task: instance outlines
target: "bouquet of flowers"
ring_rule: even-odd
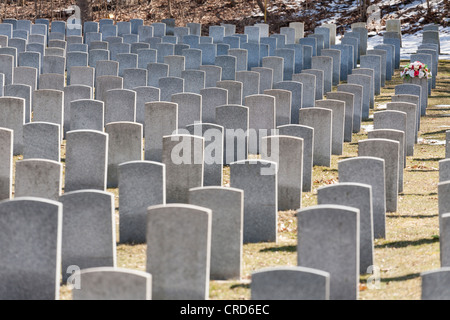
[[[430,79],[432,75],[430,70],[427,65],[417,61],[414,62],[409,64],[405,66],[403,70],[400,74],[403,79],[414,78],[423,78]]]

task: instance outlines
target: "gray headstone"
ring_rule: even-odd
[[[188,203],[189,188],[203,187],[204,155],[204,138],[196,136],[183,134],[174,134],[176,135],[164,136],[163,139],[162,162],[166,167],[166,199],[167,203]]]
[[[375,82],[374,69],[368,68],[358,68],[352,70],[352,75],[356,75],[360,74],[364,75],[369,76],[371,80],[370,91],[370,99],[369,103],[370,108],[374,108],[375,85]],[[363,116],[363,118],[366,114],[364,111]],[[363,111],[365,110],[364,108]],[[367,115],[368,117],[368,112]]]
[[[142,124],[132,122],[122,121],[120,122],[112,122],[105,125],[105,133],[109,134],[108,145],[108,160],[107,183],[107,188],[114,188],[118,187],[119,181],[119,172],[118,168],[121,163],[132,161],[138,161],[143,160],[143,128]]]
[[[130,269],[125,269],[113,267],[100,267],[98,268],[92,268],[84,269],[79,273],[80,277],[80,281],[85,284],[81,288],[73,291],[73,300],[150,300],[152,296],[151,288],[152,284],[152,276],[148,273]]]
[[[205,72],[205,88],[214,87],[216,86],[218,81],[221,81],[222,75],[222,71],[221,67],[210,65],[203,65],[199,67],[199,71],[200,70]]]
[[[203,182],[203,186],[222,186],[223,182],[223,159],[224,137],[224,128],[218,125],[209,123],[195,123],[185,126],[189,133],[189,134],[199,136],[204,138],[204,163]]]
[[[327,99],[331,99],[335,100],[344,101],[345,105],[344,138],[344,142],[351,142],[352,140],[353,127],[354,107],[354,96],[352,93],[335,91],[337,92],[328,92],[326,95]]]
[[[359,254],[359,269],[361,274],[366,274],[368,268],[374,264],[374,245],[373,241],[374,237],[373,220],[372,189],[371,185],[356,183],[339,183],[321,187],[317,189],[317,197],[319,205],[338,205],[347,206],[359,209],[360,213],[359,218],[359,227],[360,231],[359,246],[360,251]]]
[[[242,160],[230,164],[230,187],[241,189],[244,191],[244,221],[243,238],[244,243],[269,242],[277,242],[277,166],[275,162],[263,160]],[[260,188],[254,188],[256,184]]]
[[[369,119],[370,102],[372,85],[373,86],[371,77],[366,75],[358,74],[348,75],[347,83],[351,85],[357,85],[357,87],[362,86],[362,95],[360,99],[361,101],[361,118],[358,117],[359,121],[359,129],[361,125],[361,121]],[[359,106],[358,100],[359,94],[355,94],[355,106]],[[337,89],[340,91],[346,91],[345,89],[348,85],[342,85],[341,89]],[[360,90],[352,90],[354,94]]]
[[[243,213],[244,197],[243,191],[235,188],[211,187],[205,187],[203,188],[194,188],[189,190],[189,203],[195,205],[210,209],[212,210],[211,233],[211,247],[210,278],[214,280],[219,280],[240,279],[242,270]]]
[[[58,200],[61,194],[62,178],[62,164],[59,162],[51,160],[39,159],[26,159],[17,161],[16,160],[15,182],[15,197],[38,197],[56,201]]]
[[[332,58],[332,85],[336,87],[339,83],[340,79],[341,54],[340,50],[334,49],[325,49],[321,51],[321,56],[330,57]],[[311,67],[315,68],[314,66]]]
[[[76,66],[71,68],[71,85],[81,85],[90,86],[92,89],[94,86],[95,68],[91,67]]]
[[[209,289],[211,237],[211,219],[212,213],[210,209],[192,205],[173,204],[164,206],[152,206],[148,208],[147,221],[147,260],[146,271],[152,275],[152,299],[157,300],[178,300],[182,299],[205,300],[209,297]],[[165,255],[169,247],[172,255]],[[170,240],[166,238],[167,234],[171,234]],[[189,277],[184,276],[189,273]]]
[[[247,142],[249,125],[249,108],[245,106],[235,105],[225,105],[216,107],[215,114],[215,123],[224,127],[224,158],[223,163],[224,165],[229,164],[234,161],[244,160],[247,159],[248,151],[248,146]]]
[[[321,100],[323,99],[324,89],[324,72],[323,70],[313,69],[304,69],[303,68],[302,73],[311,74],[315,75],[316,79],[315,90],[316,90],[315,95],[315,99],[317,100]]]
[[[329,92],[331,92],[332,88],[333,70],[333,59],[332,57],[324,56],[315,56],[317,57],[312,57],[311,68],[313,69],[322,70],[324,73],[323,79],[324,83],[324,93]]]
[[[44,159],[60,162],[60,127],[56,124],[44,122],[31,122],[24,124],[23,129],[24,146],[23,153],[23,159]]]
[[[9,85],[5,85],[4,88],[4,96],[14,97],[21,98],[25,99],[25,123],[30,122],[31,120],[31,86],[23,84],[13,84]]]
[[[215,65],[218,66],[222,68],[222,79],[220,80],[235,80],[235,75],[237,68],[237,61],[236,57],[232,56],[217,56],[215,60]]]
[[[363,93],[364,86],[357,84],[340,84],[337,88],[338,92],[345,92],[353,94],[353,118],[352,133],[359,133],[361,129],[362,115],[362,107],[363,97],[364,91]]]
[[[320,270],[302,267],[274,267],[261,269],[252,273],[251,278],[251,300],[329,300],[330,288],[330,274]]]
[[[145,49],[138,49],[136,53],[138,54],[138,68],[142,68],[146,69],[148,64],[151,63],[156,63],[156,59],[157,53],[156,49],[152,49],[149,48]]]
[[[314,128],[314,142],[313,161],[313,165],[329,167],[331,166],[332,125],[332,111],[328,109],[314,107],[316,108],[301,109],[299,113],[299,124],[302,125]]]
[[[0,54],[0,73],[4,73],[4,83],[5,85],[12,84],[13,82],[13,67],[15,66],[14,61],[14,56],[5,54]]]
[[[399,172],[399,143],[400,142],[386,139],[368,139],[358,141],[358,156],[366,156],[384,159],[385,163],[385,170],[386,212],[393,212],[397,211],[397,207]]]
[[[381,91],[382,77],[381,73],[382,71],[382,61],[381,56],[375,55],[365,55],[360,57],[360,68],[371,69],[373,69],[374,73],[374,95],[380,95]]]
[[[283,82],[274,83],[273,89],[279,89],[288,90],[292,92],[291,116],[290,120],[292,124],[298,124],[299,118],[299,112],[303,107],[303,84],[299,82],[295,81],[281,81]]]
[[[105,125],[111,122],[122,121],[129,121],[134,122],[136,119],[136,92],[131,90],[123,89],[113,89],[105,92],[103,96],[103,99],[105,103]]]
[[[82,190],[64,193],[59,199],[63,206],[63,224],[61,258],[63,283],[65,283],[71,274],[69,272],[71,266],[77,266],[81,269],[96,267],[116,267],[116,241],[114,207],[114,196],[112,193],[95,190]],[[83,282],[80,289],[87,284]]]
[[[198,94],[185,92],[187,93],[180,93],[172,95],[171,102],[178,104],[178,128],[184,128],[188,125],[197,122],[201,122],[202,118],[202,96]]]
[[[109,75],[106,75],[102,76],[98,76],[96,79],[95,98],[98,100],[105,101],[105,93],[110,90],[118,89],[122,89],[123,87],[123,78],[121,77]]]
[[[155,87],[147,86],[140,87],[136,87],[132,90],[136,92],[136,122],[140,123],[144,125],[145,123],[145,103],[147,102],[160,101],[160,89]]]
[[[312,187],[312,180],[314,139],[314,128],[306,126],[300,125],[284,125],[276,127],[278,128],[280,136],[281,135],[291,136],[303,139],[303,170],[302,168],[303,175],[302,180],[303,184],[302,191],[305,192],[310,192]]]
[[[166,204],[165,189],[165,166],[161,163],[149,161],[131,161],[119,164],[118,168],[119,176],[119,196],[120,200],[119,207],[119,224],[120,230],[119,235],[120,239],[120,243],[146,243],[146,224],[147,208],[153,205]]]
[[[421,300],[450,300],[450,293],[449,288],[447,284],[450,279],[450,267],[441,267],[440,269],[423,272],[421,274]]]
[[[0,163],[2,164],[0,168],[0,200],[7,200],[11,198],[12,194],[12,184],[13,162],[13,130],[5,128],[0,128]]]
[[[288,90],[278,89],[268,89],[263,92],[264,94],[274,96],[275,98],[276,125],[278,126],[283,125],[287,125],[291,123],[291,114],[292,96],[292,92]]]
[[[0,127],[13,130],[13,154],[16,155],[23,154],[23,126],[25,122],[25,99],[21,98],[7,97],[0,97]]]
[[[244,101],[244,105],[249,108],[249,129],[248,152],[251,154],[261,154],[262,138],[265,136],[270,135],[276,126],[275,97],[263,94],[258,94],[256,95],[247,96]]]
[[[150,86],[155,87],[159,87],[159,80],[168,76],[169,69],[169,65],[160,63],[148,63],[147,66],[147,72],[148,76],[147,85]]]
[[[384,160],[380,158],[370,157],[363,157],[360,156],[342,160],[338,162],[339,183],[359,183],[371,186],[372,192],[373,216],[373,233],[375,238],[386,238],[385,217],[386,213],[385,192],[385,179]]]
[[[205,84],[206,72],[199,70],[184,70],[181,74],[181,78],[184,79],[184,91],[186,92],[200,94],[201,90],[205,89]]]
[[[85,189],[106,190],[108,154],[108,135],[100,131],[88,130],[75,130],[67,132],[66,136],[65,185],[65,192]]]
[[[216,107],[228,104],[228,91],[225,89],[212,87],[212,88],[201,89],[200,93],[202,96],[202,122],[209,123],[215,123],[215,113]]]
[[[159,79],[158,84],[159,89],[160,87],[161,97],[161,101],[171,101],[171,97],[172,95],[177,93],[181,93],[185,91],[184,88],[185,84],[184,83],[184,79],[176,77],[163,77]]]
[[[298,243],[297,247],[298,257],[298,265],[300,266],[319,269],[330,273],[330,300],[358,300],[359,268],[359,254],[360,250],[359,241],[360,236],[359,209],[346,206],[334,205],[318,205],[302,209],[297,212],[298,227]],[[317,254],[317,250],[320,250],[321,254]]]
[[[177,121],[178,117],[178,106],[176,103],[168,102],[159,102],[155,101],[151,102],[145,103],[145,128],[144,126],[146,140],[145,147],[145,152],[144,159],[147,160],[161,162],[163,155],[163,137],[175,133],[178,127]]]
[[[82,99],[76,100],[70,103],[69,127],[71,131],[76,130],[92,130],[103,131],[104,127],[104,102],[102,101],[87,99]]]
[[[61,269],[60,265],[62,221],[62,206],[59,202],[33,197],[23,198],[0,202],[1,230],[0,235],[1,269],[1,282],[0,295],[1,299],[16,300],[30,299],[39,300],[59,300],[60,277]],[[23,242],[25,234],[27,241]]]
[[[229,104],[242,105],[243,101],[243,83],[239,81],[227,80],[222,80],[224,81],[219,81],[216,83],[216,87],[224,89],[228,91],[228,102],[223,104]],[[224,97],[222,101],[226,101]]]
[[[302,207],[301,202],[302,196],[303,158],[303,139],[291,136],[277,135],[263,137],[263,145],[261,159],[266,160],[271,160],[277,163],[278,172],[277,173],[278,205],[278,210],[284,211],[287,210],[296,210]]]
[[[316,76],[312,74],[304,73],[300,73],[298,74],[294,74],[292,78],[293,81],[296,81],[302,83],[303,92],[302,99],[302,108],[311,108],[315,106],[316,95],[315,97],[316,90],[315,85],[316,87]]]
[[[332,147],[331,151],[333,155],[343,155],[344,134],[345,114],[346,105],[345,101],[330,99],[326,100],[316,100],[316,107],[328,109],[332,110],[332,133],[331,141]]]
[[[283,77],[284,71],[284,67],[283,69],[284,62],[284,58],[280,57],[270,56],[268,57],[264,57],[262,60],[262,67],[273,69],[273,84],[283,81],[284,75]]]

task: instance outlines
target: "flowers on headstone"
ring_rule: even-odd
[[[420,61],[416,61],[412,63],[410,63],[404,67],[400,74],[403,79],[414,78],[424,78],[428,79],[432,77],[431,71],[426,64],[420,62]]]

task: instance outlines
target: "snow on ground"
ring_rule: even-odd
[[[402,38],[401,59],[409,59],[410,54],[416,53],[417,48],[422,42],[422,30],[414,34],[403,34]],[[440,33],[440,39],[441,53],[439,59],[442,60],[450,60],[450,27],[445,27],[447,28],[440,27],[439,31]],[[383,35],[377,35],[368,38],[368,48],[371,49],[375,46],[382,43],[383,39]]]

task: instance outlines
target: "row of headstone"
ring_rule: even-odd
[[[79,194],[91,189],[106,190],[108,171],[114,172],[119,189],[120,242],[148,242],[147,271],[152,274],[153,298],[158,299],[196,298],[203,299],[207,297],[209,277],[239,277],[240,254],[244,242],[277,241],[277,208],[296,209],[301,207],[301,191],[305,189],[305,181],[310,184],[312,164],[329,166],[332,148],[338,153],[348,128],[351,135],[361,116],[355,118],[355,94],[346,92],[351,88],[340,87],[345,95],[324,100],[313,108],[297,108],[299,123],[278,125],[275,108],[280,102],[272,95],[256,94],[245,97],[245,106],[228,105],[225,99],[215,105],[216,109],[206,115],[226,128],[270,130],[278,126],[281,135],[256,134],[240,136],[236,142],[251,145],[252,152],[262,154],[262,160],[248,160],[245,148],[243,157],[230,160],[230,186],[235,189],[216,187],[204,188],[206,165],[206,124],[188,126],[188,134],[173,134],[179,127],[177,115],[179,103],[169,102],[151,102],[145,106],[153,113],[150,119],[153,125],[146,138],[158,136],[161,140],[151,153],[158,157],[157,163],[142,159],[142,125],[122,123],[107,122],[104,134],[102,125],[97,129],[68,131],[66,137],[66,192]],[[317,287],[320,292],[329,291],[332,299],[357,298],[359,271],[363,272],[373,257],[373,238],[383,236],[384,213],[380,214],[383,194],[387,203],[395,203],[400,184],[399,167],[405,153],[406,119],[401,131],[389,128],[381,113],[376,121],[380,126],[368,140],[360,142],[359,155],[377,157],[370,168],[382,168],[375,173],[367,173],[367,164],[357,176],[352,162],[348,184],[342,179],[342,184],[320,189],[320,203],[317,208],[307,208],[299,211],[299,266],[329,272],[329,289],[325,285]],[[45,183],[44,191],[57,189],[56,198],[60,199],[67,195],[60,196],[61,166],[57,161],[29,159],[19,163],[34,165],[27,179],[31,179],[40,162],[46,162],[44,176],[58,183]],[[133,98],[124,90],[99,90],[115,111],[122,93],[124,104],[128,105]],[[233,209],[235,221],[222,220],[229,212],[210,215],[214,211],[223,210],[218,199],[226,200],[228,190],[231,198],[225,204],[236,203]],[[312,248],[320,246],[331,253],[325,257],[317,257]],[[200,231],[196,234],[179,232],[186,224]],[[166,253],[169,247],[180,260],[169,259]],[[362,114],[362,92],[360,91],[357,111]],[[226,253],[219,250],[225,241],[231,247]],[[12,139],[5,138],[5,146],[11,149]],[[124,158],[122,153],[136,155],[137,159]],[[193,275],[191,280],[181,276],[185,271]],[[342,242],[335,243],[335,232],[340,234]],[[229,265],[220,260],[230,253]],[[337,196],[340,192],[353,194],[347,198]],[[212,124],[219,137],[223,130]],[[89,263],[82,268],[96,267],[90,264],[93,257],[88,257]],[[5,130],[3,135],[12,137],[12,130]],[[95,148],[97,165],[93,165],[93,152]],[[226,229],[213,229],[220,225],[228,225]],[[401,138],[392,138],[397,131],[401,133]],[[239,111],[246,117],[234,117]],[[236,153],[240,148],[232,148],[229,152]],[[183,273],[179,271],[179,265],[183,265]],[[219,152],[218,159],[222,160],[223,155]],[[164,133],[166,126],[172,130]],[[77,206],[76,210],[87,212]],[[292,115],[292,110],[283,116]],[[175,217],[168,222],[169,215]],[[5,160],[10,163],[12,156]],[[241,83],[247,82],[244,76]]]

